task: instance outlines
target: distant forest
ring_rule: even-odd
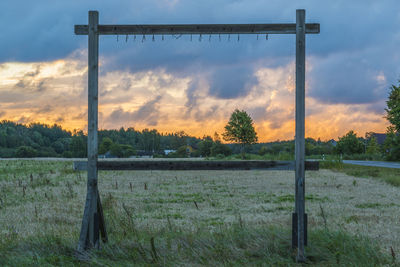
[[[146,129],[139,131],[131,128],[115,130],[99,130],[99,154],[114,157],[152,156],[157,157],[207,157],[211,156],[222,157],[240,153],[240,145],[232,144],[223,144],[218,134],[201,138],[190,136],[183,131],[171,133],[161,133],[154,129]],[[78,157],[87,157],[87,136],[82,130],[70,132],[55,124],[53,126],[40,123],[32,123],[28,125],[20,124],[10,121],[0,121],[0,157],[4,158],[17,157]],[[246,153],[263,155],[268,154],[273,155],[294,154],[294,140],[254,144],[247,147]],[[306,142],[306,155],[312,155],[333,154],[334,146],[331,141],[325,142],[307,137]]]

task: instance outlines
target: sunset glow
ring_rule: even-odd
[[[252,87],[246,96],[234,99],[219,99],[209,95],[210,87],[206,78],[197,76],[176,77],[163,69],[136,73],[125,71],[110,71],[100,78],[100,86],[99,128],[106,129],[125,127],[133,127],[137,129],[154,128],[161,132],[184,131],[193,136],[213,135],[215,131],[221,133],[232,111],[237,108],[246,110],[253,117],[260,141],[286,140],[294,138],[294,72],[293,67],[294,61],[286,66],[275,68],[259,68],[254,74],[258,81],[257,85]],[[78,129],[86,130],[87,124],[87,69],[84,53],[79,57],[69,57],[63,60],[31,63],[4,63],[0,65],[0,93],[9,97],[9,102],[3,99],[1,119],[8,119],[22,123],[39,122],[50,124],[56,123],[69,130]],[[388,124],[381,114],[369,113],[365,105],[323,104],[308,96],[306,102],[307,109],[306,132],[308,136],[325,140],[337,137],[354,128],[362,136],[368,131],[382,132]],[[190,103],[186,92],[195,79],[198,83],[196,91],[196,103]]]
[[[210,12],[211,1],[155,1],[120,1],[119,5],[85,0],[83,6],[73,2],[52,3],[37,9],[34,2],[28,2],[19,12],[15,12],[15,3],[4,4],[5,15],[0,18],[5,26],[13,24],[18,33],[7,28],[3,34],[6,38],[0,44],[3,52],[0,56],[0,120],[9,120],[26,124],[37,122],[49,124],[56,123],[69,130],[87,129],[87,36],[73,35],[74,24],[87,24],[88,10],[99,10],[101,24],[230,23],[294,23],[296,8],[306,8],[306,23],[321,23],[321,34],[307,35],[306,56],[306,136],[323,140],[336,139],[352,129],[361,137],[367,132],[385,132],[388,124],[384,114],[389,87],[400,78],[400,57],[399,6],[396,1],[367,5],[359,1],[340,3],[324,3],[314,0],[300,4],[286,0],[282,4],[266,5],[264,1],[222,1]],[[99,129],[112,129],[132,127],[138,130],[149,128],[164,132],[184,131],[198,137],[222,133],[231,113],[237,108],[247,111],[253,118],[260,142],[294,139],[295,57],[294,35],[257,36],[253,35],[233,36],[166,36],[145,39],[141,36],[100,36],[99,100]],[[340,13],[341,23],[336,23]]]

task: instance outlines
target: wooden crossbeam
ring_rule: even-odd
[[[254,169],[261,170],[265,169],[272,170],[295,170],[295,165],[294,161],[262,161],[258,160],[246,161],[192,161],[188,160],[180,161],[152,160],[136,161],[98,161],[97,166],[98,170],[256,170]],[[319,170],[319,161],[306,161],[305,166],[305,170]],[[73,166],[74,170],[87,170],[87,161],[74,161]]]
[[[296,34],[296,26],[295,22],[290,24],[182,24],[160,25],[98,25],[97,32],[98,35],[161,35],[200,34]],[[320,31],[320,24],[316,23],[306,23],[305,34],[318,34]],[[75,25],[75,35],[88,35],[89,31],[89,25]]]

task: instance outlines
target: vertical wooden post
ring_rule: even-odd
[[[304,262],[305,258],[304,248],[305,244],[305,223],[304,219],[305,215],[305,10],[296,10],[296,113],[295,120],[296,118],[295,127],[296,134],[295,141],[295,159],[296,163],[295,172],[295,208],[297,215],[297,261]]]
[[[81,230],[78,248],[81,251],[91,247],[99,247],[99,228],[98,223],[99,221],[97,209],[98,198],[97,177],[98,140],[98,56],[99,38],[97,30],[99,21],[98,11],[89,11],[89,19],[88,50],[88,148],[87,189],[87,195]]]

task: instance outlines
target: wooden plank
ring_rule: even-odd
[[[287,24],[181,24],[159,25],[98,25],[98,35],[131,35],[135,34],[140,35],[168,35],[172,34],[176,35],[183,34],[296,34],[296,24],[292,23]],[[318,34],[320,31],[320,24],[316,23],[308,23],[306,26],[306,34]],[[74,30],[76,35],[87,35],[89,31],[88,29],[88,25],[76,25]]]
[[[98,198],[97,199],[97,212],[99,216],[99,227],[102,238],[102,240],[104,243],[108,242],[108,235],[106,229],[105,223],[103,210],[99,193],[97,193]]]
[[[95,214],[97,211],[97,200],[98,196],[97,181],[97,169],[98,147],[98,135],[97,131],[98,127],[98,40],[97,28],[99,19],[97,11],[89,11],[89,24],[88,47],[88,139],[87,190],[87,195],[79,242],[78,246],[78,250],[82,251],[90,247],[98,247],[98,237],[99,233],[95,229]]]
[[[118,161],[99,161],[97,164],[98,170],[262,170],[266,169],[271,170],[294,170],[295,165],[293,161],[192,161],[188,160],[178,161],[154,160],[134,161],[120,160]],[[73,166],[74,170],[81,170],[79,171],[87,170],[87,161],[74,161]],[[319,161],[306,161],[306,170],[319,170]]]
[[[296,133],[295,140],[295,160],[296,164],[295,173],[295,208],[297,215],[297,242],[297,254],[296,259],[299,263],[305,261],[304,247],[305,243],[304,219],[305,207],[305,32],[306,34],[305,25],[305,10],[297,10],[296,13],[296,108],[295,129]]]

